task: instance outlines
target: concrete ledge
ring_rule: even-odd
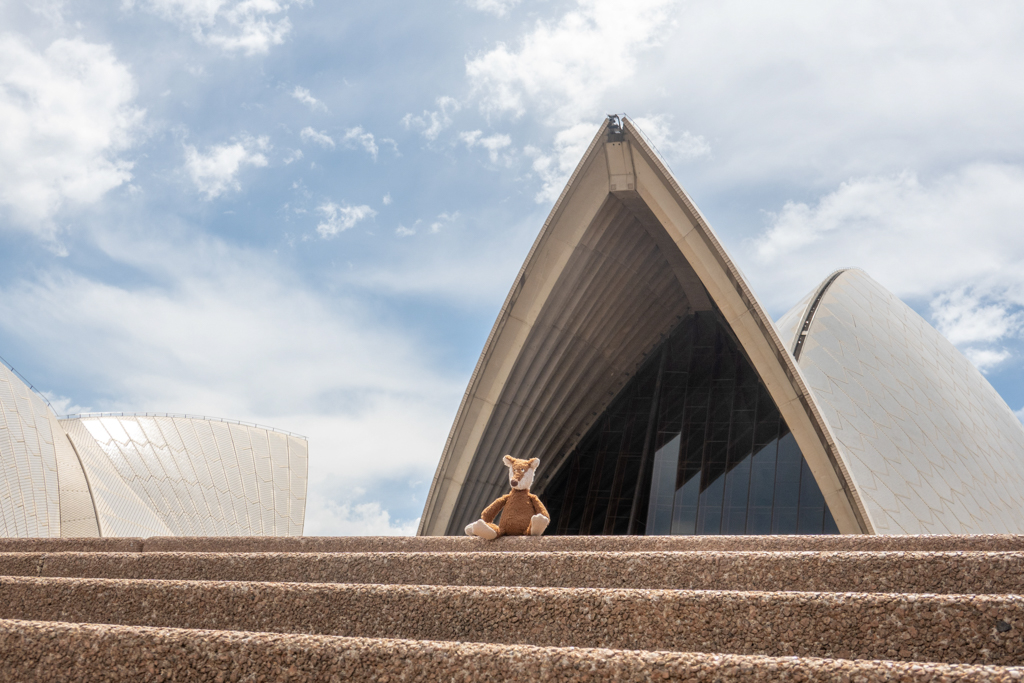
[[[1020,593],[1024,588],[1024,553],[936,552],[709,552],[562,553],[284,553],[0,553],[0,575],[83,578],[441,585],[472,586],[514,586],[789,591],[979,594]]]
[[[144,551],[179,552],[449,552],[514,551],[546,552],[559,551],[761,551],[957,551],[1024,551],[1024,535],[965,535],[887,536],[848,535],[839,536],[586,536],[505,537],[493,542],[463,536],[437,537],[208,537],[197,538],[165,537],[147,538],[144,543]]]
[[[287,680],[291,682],[357,680],[398,680],[410,683],[443,680],[474,681],[608,681],[831,681],[936,683],[940,681],[983,681],[997,683],[1022,680],[1024,669],[1003,667],[793,658],[541,647],[210,631],[0,620],[0,674],[6,680],[31,680],[43,683],[86,680],[170,681]]]
[[[527,588],[511,588],[212,582],[5,577],[0,582],[0,618],[241,631],[284,632],[363,637],[700,652],[1011,665],[1024,663],[1024,596],[946,596],[928,595]],[[1009,628],[999,632],[1000,621]]]
[[[0,538],[0,552],[142,552],[144,539],[138,538]]]
[[[579,552],[612,551],[616,552],[719,551],[1015,551],[1024,552],[1024,535],[944,535],[888,536],[848,535],[838,536],[547,536],[539,538],[507,537],[491,542],[465,537],[187,537],[48,539],[0,539],[0,552],[350,552],[471,552],[490,551],[543,552],[566,551]]]

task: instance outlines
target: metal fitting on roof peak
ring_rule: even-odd
[[[608,142],[619,142],[623,141],[624,137],[621,115],[613,114],[607,116],[608,122]]]

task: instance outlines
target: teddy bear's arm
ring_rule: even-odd
[[[532,505],[535,513],[542,515],[550,520],[550,514],[546,508],[537,496],[531,493],[529,498]]]
[[[488,523],[492,523],[494,519],[503,508],[509,496],[509,493],[493,501],[481,514],[481,519]]]

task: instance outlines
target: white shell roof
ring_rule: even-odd
[[[500,456],[507,453],[540,457],[546,464],[535,485],[540,493],[593,423],[684,313],[717,307],[750,360],[794,436],[842,533],[871,533],[860,503],[851,489],[837,449],[794,360],[744,278],[705,219],[639,131],[627,118],[619,131],[603,124],[546,220],[496,320],[470,381],[435,473],[418,530],[426,536],[460,532],[495,495],[502,485]]]
[[[0,535],[8,537],[47,537],[60,535],[59,497],[57,475],[57,459],[49,416],[52,412],[41,398],[4,365],[0,364],[0,490]]]
[[[59,420],[44,400],[4,364],[0,363],[0,537],[50,537],[190,535],[302,535],[307,483],[307,441],[302,437],[256,426],[206,418],[159,415],[101,415]]]
[[[876,534],[954,533],[1024,533],[1024,427],[986,379],[956,348],[914,311],[861,270],[846,270],[827,287],[813,315],[797,361],[827,423]],[[778,322],[789,330],[782,336],[792,350],[810,299],[806,298]]]
[[[206,418],[142,415],[85,416],[61,421],[78,451],[93,488],[102,531],[105,536],[177,535],[182,536],[274,535],[302,535],[305,506],[307,459],[307,443],[303,438],[253,426]]]

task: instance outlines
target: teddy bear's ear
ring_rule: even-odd
[[[512,466],[514,462],[514,458],[510,455],[505,455],[502,459],[503,462],[505,466],[510,467]]]
[[[538,458],[533,458],[528,461],[529,465],[529,468],[535,470],[539,466],[540,462]]]

